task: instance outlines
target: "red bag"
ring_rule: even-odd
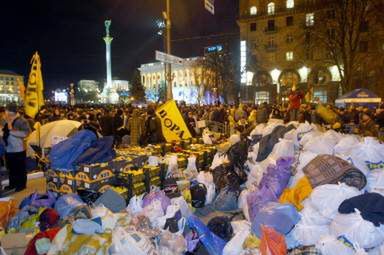
[[[283,255],[287,254],[287,249],[284,236],[279,233],[272,228],[262,225],[261,227],[262,235],[261,239],[260,250],[262,255]]]

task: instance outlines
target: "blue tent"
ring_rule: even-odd
[[[337,106],[345,106],[351,104],[366,106],[374,107],[381,103],[382,100],[375,94],[371,91],[367,89],[363,88],[359,88],[361,89],[356,89],[352,91],[347,93],[336,100],[335,102]]]

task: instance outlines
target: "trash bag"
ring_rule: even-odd
[[[200,240],[210,255],[221,255],[226,243],[224,240],[217,236],[208,229],[199,218],[193,215],[187,219],[187,221],[189,228],[194,230],[198,233]]]
[[[142,207],[144,208],[156,200],[160,201],[164,214],[166,212],[166,208],[171,204],[170,199],[165,195],[164,191],[152,191],[143,198]]]
[[[344,236],[346,239],[362,248],[367,249],[374,248],[380,245],[384,242],[384,228],[375,227],[372,222],[367,221],[362,218],[359,211],[357,209],[355,213],[345,214],[337,214],[330,226],[330,233],[335,236]]]
[[[112,248],[114,255],[156,255],[158,254],[155,247],[151,242],[151,240],[147,236],[142,233],[138,232],[127,231],[121,227],[117,227],[113,232],[112,237]]]
[[[339,206],[343,201],[352,197],[360,195],[361,193],[360,191],[353,187],[348,186],[343,183],[339,184],[328,184],[316,187],[311,194],[310,199],[312,206],[322,215],[329,219],[333,219],[336,215],[338,211]]]
[[[77,193],[84,202],[89,205],[93,204],[101,195],[101,194],[102,193],[91,190],[85,189],[79,189],[78,188]]]
[[[197,181],[200,183],[204,184],[207,190],[206,197],[205,205],[211,204],[213,201],[216,195],[216,189],[214,181],[214,177],[213,177],[212,173],[208,172],[200,171],[197,177]]]
[[[346,243],[341,240],[339,240],[335,237],[330,235],[326,235],[326,236],[321,237],[316,244],[316,248],[320,251],[322,255],[342,255],[340,254],[347,255],[354,255],[355,253],[351,244]]]
[[[334,147],[334,151],[335,155],[338,155],[349,156],[354,148],[358,145],[360,141],[359,140],[357,136],[353,135],[345,135]]]
[[[186,245],[186,241],[182,235],[178,234],[173,234],[168,231],[165,231],[160,234],[159,238],[160,240],[159,244],[159,248],[160,254],[165,255],[183,255],[187,248]]]
[[[292,229],[300,220],[300,216],[296,210],[295,207],[290,204],[282,204],[271,202],[267,204],[258,212],[257,217],[254,218],[252,222],[252,231],[257,237],[261,237],[261,226],[267,226],[273,228],[278,232],[283,235],[288,234]]]
[[[244,216],[248,221],[250,220],[249,215],[248,205],[247,201],[247,197],[250,191],[248,189],[244,189],[240,194],[238,200],[238,208],[241,209],[242,209]]]
[[[207,189],[205,185],[201,183],[192,183],[190,189],[191,196],[192,200],[192,206],[195,208],[201,208],[205,206],[207,191]]]
[[[218,211],[227,212],[236,211],[238,208],[238,202],[237,202],[240,192],[241,191],[237,189],[233,189],[228,186],[226,188],[222,189],[218,195],[213,203],[213,207]]]
[[[137,196],[136,195],[131,198],[127,207],[126,210],[134,215],[138,214],[138,213],[142,212],[143,208],[143,206],[142,208],[144,194]]]
[[[279,199],[279,202],[284,204],[285,203],[289,203],[293,204],[296,208],[299,211],[303,209],[303,207],[300,203],[309,196],[312,192],[312,187],[310,183],[308,178],[304,175],[293,188],[286,188],[283,192]]]
[[[241,253],[244,249],[243,248],[243,244],[244,242],[250,234],[250,230],[249,229],[247,230],[242,230],[235,235],[225,246],[223,250],[223,255],[237,255]]]
[[[221,216],[220,216],[212,218],[207,225],[208,229],[221,238],[227,242],[232,238],[233,234],[233,229],[231,224],[231,220],[229,217]]]
[[[23,209],[26,206],[33,206],[38,208],[41,207],[51,207],[55,204],[56,200],[56,196],[53,192],[49,191],[48,192],[44,194],[40,194],[36,192],[33,193],[27,197],[23,199],[19,206],[19,209]]]
[[[262,255],[283,255],[287,254],[287,249],[284,236],[275,231],[274,229],[266,226],[261,226],[261,230],[262,234],[260,246],[260,251]]]
[[[251,222],[252,222],[257,215],[261,208],[269,202],[276,202],[277,198],[273,191],[265,187],[261,188],[263,189],[253,192],[249,193],[247,197],[247,201],[249,213],[249,215]]]
[[[64,219],[73,213],[76,209],[86,206],[86,205],[77,194],[67,194],[58,198],[55,204],[55,208],[54,208],[59,214],[62,220],[63,219]]]
[[[314,225],[306,223],[306,222],[305,218],[301,218],[303,219],[297,224],[296,225],[292,231],[293,238],[298,241],[301,245],[306,246],[315,245],[317,242],[322,236],[329,235],[329,225]]]

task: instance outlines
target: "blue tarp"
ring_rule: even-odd
[[[95,133],[89,130],[82,130],[77,133],[71,137],[66,140],[59,143],[53,146],[50,152],[49,157],[51,164],[52,169],[60,170],[65,171],[75,171],[75,162],[77,158],[93,144],[97,139]]]
[[[115,157],[115,153],[113,149],[113,143],[114,141],[113,136],[108,136],[101,138],[96,141],[92,143],[91,147],[90,147],[86,150],[75,160],[74,164],[77,165],[86,164],[90,164],[106,162],[111,160]]]
[[[344,106],[350,104],[362,105],[367,106],[375,106],[381,102],[381,98],[379,98],[376,94],[369,90],[364,88],[359,88],[347,93],[339,98],[335,101],[336,105],[340,106]]]

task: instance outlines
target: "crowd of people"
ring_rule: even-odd
[[[53,121],[65,119],[78,121],[82,123],[84,127],[93,129],[104,136],[114,135],[119,144],[124,136],[129,135],[130,139],[130,144],[137,145],[162,142],[163,138],[161,132],[161,124],[155,113],[158,104],[150,104],[145,107],[135,107],[130,105],[116,106],[79,106],[71,107],[51,106],[42,108],[34,120],[30,120],[32,126],[32,121],[38,121],[43,124]],[[207,121],[219,123],[226,126],[229,134],[236,132],[243,132],[251,129],[258,124],[267,122],[269,118],[284,119],[285,122],[294,121],[314,123],[322,125],[328,124],[317,114],[316,107],[317,104],[300,104],[294,105],[287,102],[273,105],[265,103],[259,105],[249,104],[239,104],[239,106],[218,104],[214,105],[191,105],[179,104],[179,109],[193,137],[201,135],[202,130],[198,128],[197,122],[202,121]],[[374,109],[366,107],[352,105],[345,108],[338,108],[327,103],[327,108],[337,114],[337,125],[331,127],[343,132],[351,132],[367,136],[378,136],[381,129],[384,129],[384,104]]]
[[[164,142],[160,120],[156,115],[157,104],[149,104],[145,106],[120,105],[88,106],[84,105],[68,106],[49,105],[42,107],[34,119],[30,118],[23,113],[22,109],[12,105],[0,110],[0,122],[2,137],[0,146],[5,156],[6,166],[10,173],[10,188],[14,188],[18,191],[23,190],[26,186],[25,155],[25,139],[35,126],[35,122],[40,122],[41,125],[54,121],[67,119],[81,122],[81,128],[89,129],[102,136],[114,136],[116,145],[123,143],[129,145],[144,145]],[[384,103],[374,109],[351,105],[346,108],[338,108],[332,105],[324,106],[337,115],[337,122],[330,126],[321,118],[316,110],[317,104],[307,104],[301,103],[301,97],[297,96],[288,102],[274,105],[263,103],[259,105],[250,104],[228,105],[221,104],[211,105],[187,105],[183,103],[179,104],[179,109],[192,136],[197,137],[202,135],[203,129],[197,124],[201,121],[215,123],[223,127],[219,132],[224,132],[228,135],[239,133],[246,135],[258,124],[265,123],[271,118],[282,119],[286,122],[293,121],[314,123],[327,126],[341,132],[358,134],[364,136],[374,136],[383,138],[384,122]]]

